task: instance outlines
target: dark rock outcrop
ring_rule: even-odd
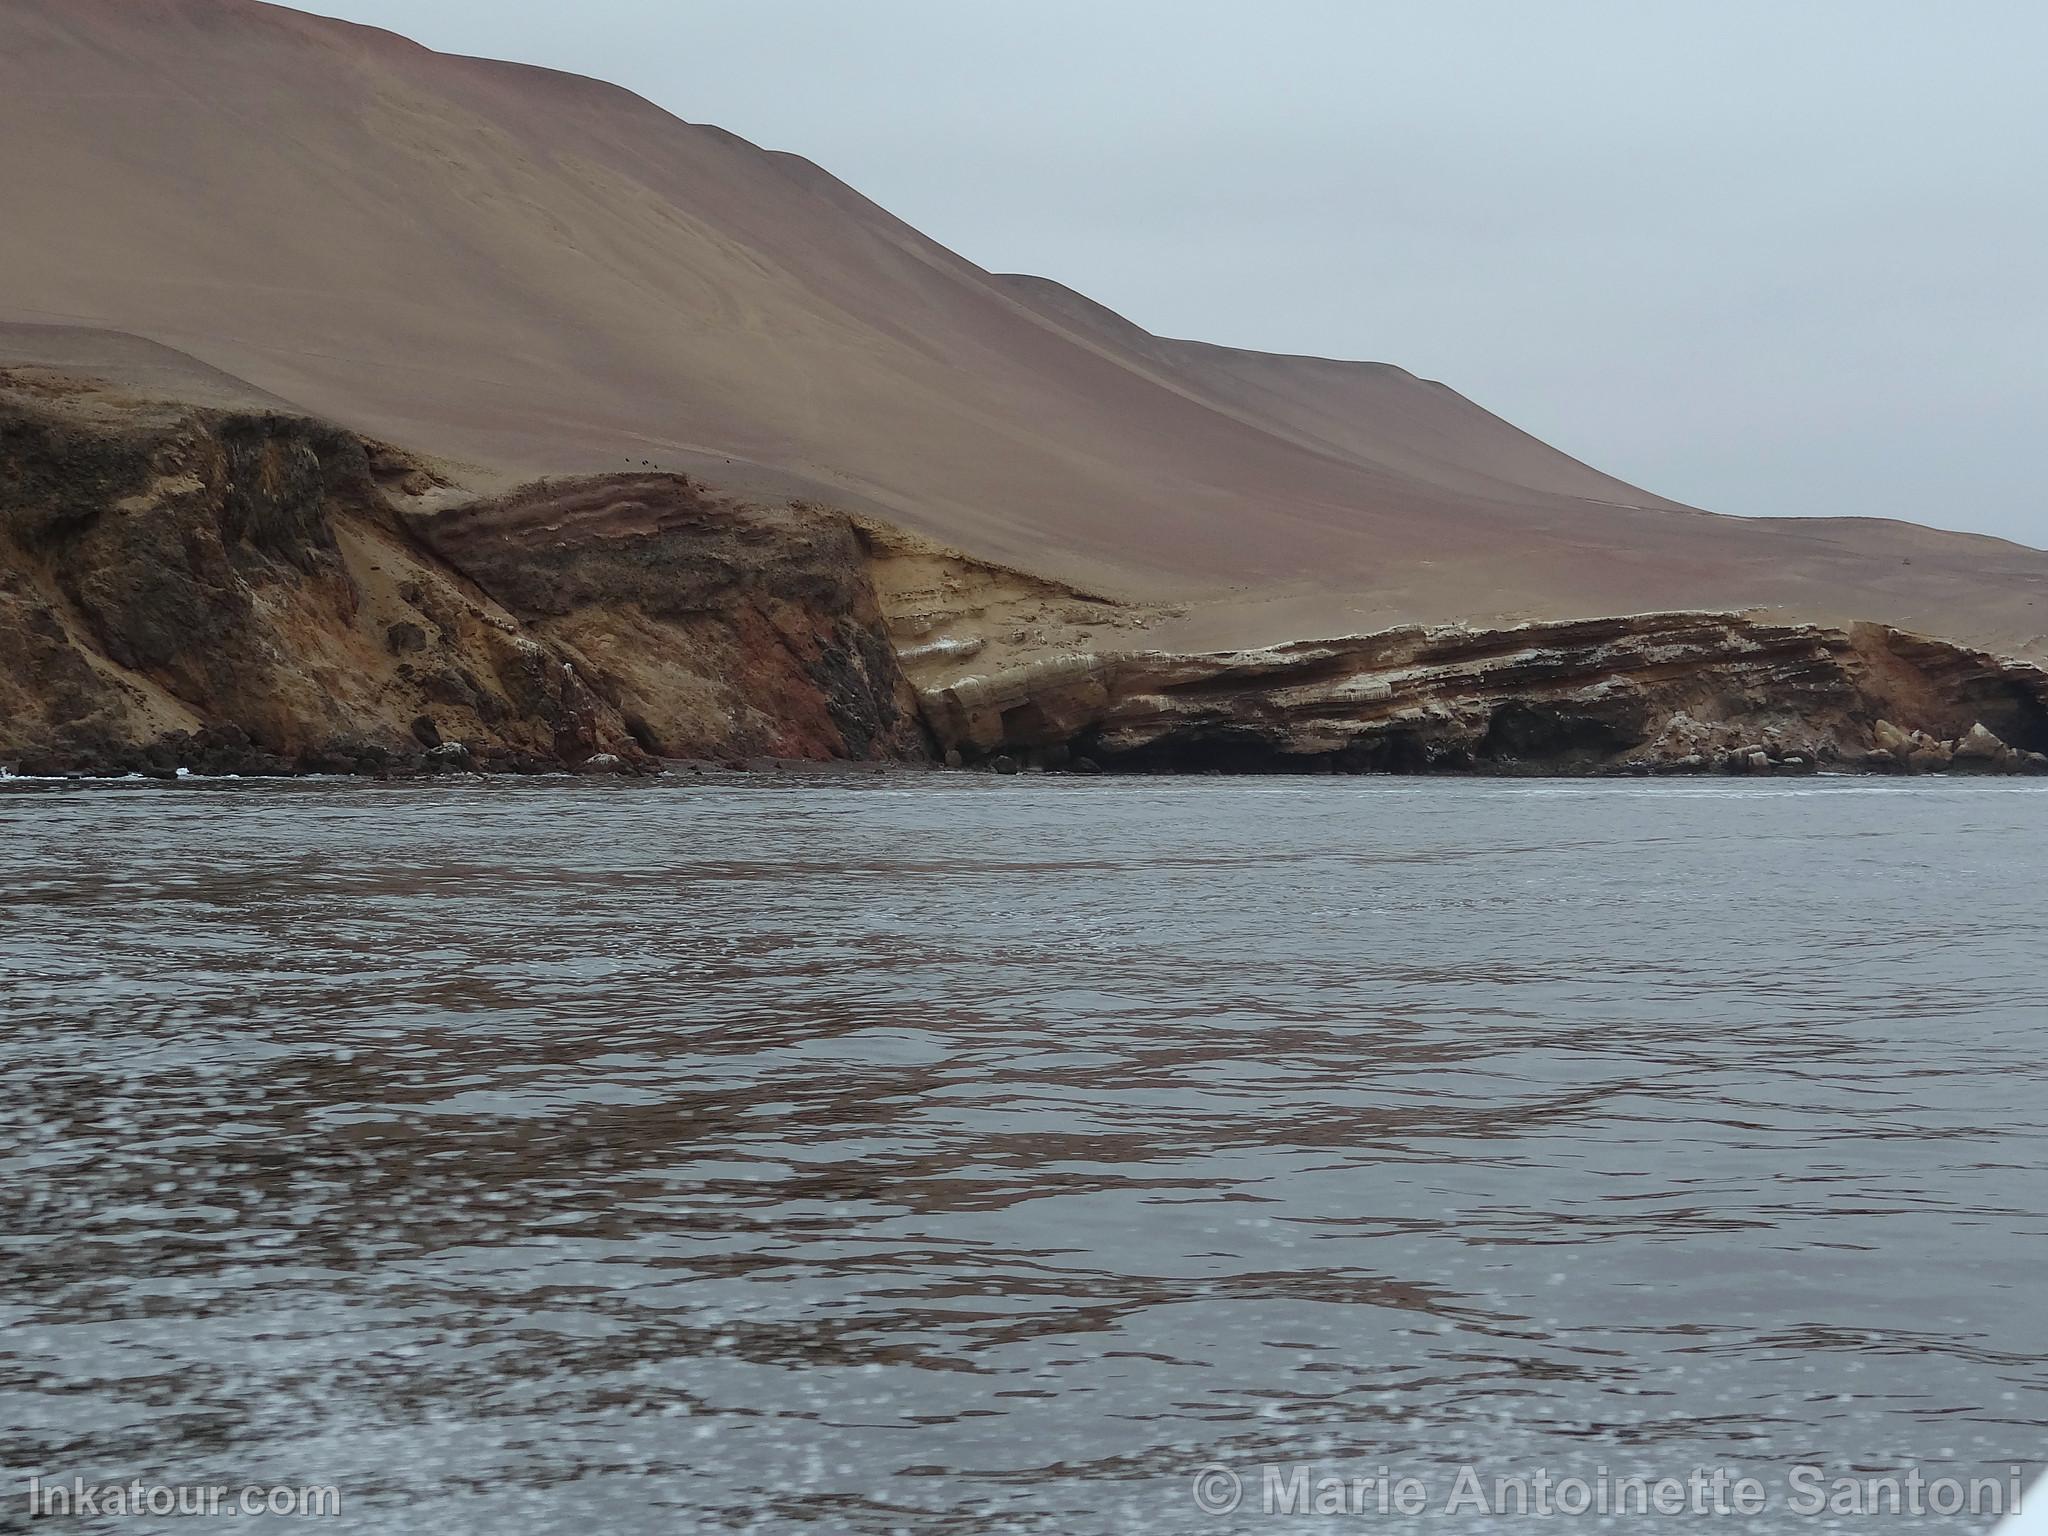
[[[422,557],[390,515],[368,447],[351,434],[297,416],[151,405],[48,379],[0,376],[0,655],[0,762],[33,771],[189,768],[200,772],[401,771],[422,762],[410,722],[429,714],[495,757],[547,756],[578,692],[554,663],[475,593]],[[393,649],[390,632],[419,633],[419,648]]]
[[[20,772],[390,773],[574,767],[602,757],[602,772],[642,771],[664,752],[868,758],[921,753],[914,698],[896,670],[850,524],[807,508],[761,510],[697,501],[684,486],[579,482],[570,508],[553,485],[463,514],[425,514],[456,494],[425,465],[337,428],[287,413],[189,407],[127,398],[87,382],[24,369],[0,371],[0,766]]]

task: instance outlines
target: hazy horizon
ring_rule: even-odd
[[[1972,8],[1966,27],[1912,6],[1828,0],[1793,11],[1748,2],[1687,14],[1582,0],[1528,12],[1465,0],[1423,9],[1304,0],[1268,10],[1136,0],[1109,13],[1052,0],[1022,29],[1002,15],[896,0],[852,10],[801,0],[769,9],[716,0],[670,9],[639,0],[594,0],[576,15],[513,11],[475,0],[326,0],[306,8],[388,28],[442,50],[516,59],[616,81],[676,113],[809,158],[980,266],[1061,280],[1156,332],[1258,349],[1388,361],[1440,380],[1571,454],[1661,494],[1724,513],[1890,516],[2048,545],[2048,516],[2029,450],[2048,401],[2039,361],[2048,343],[2037,258],[2046,219],[2023,193],[2048,167],[2048,126],[2031,106],[2030,63],[2048,42],[2048,15],[2011,3]]]

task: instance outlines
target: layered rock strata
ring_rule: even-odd
[[[1405,628],[1344,639],[1200,655],[1142,651],[1065,651],[990,669],[928,643],[910,661],[937,743],[966,762],[1091,765],[1161,771],[1795,772],[1829,768],[1881,771],[2048,769],[2048,672],[1882,627],[1829,628],[1780,624],[1734,614],[1672,613],[1524,625],[1507,629]]]

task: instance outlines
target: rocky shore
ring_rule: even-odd
[[[301,415],[138,400],[85,380],[19,367],[0,371],[0,764],[16,774],[422,774],[455,771],[648,773],[670,762],[944,763],[1012,771],[1565,773],[2048,772],[2048,674],[2036,666],[1881,626],[1820,627],[1730,613],[1658,613],[1491,628],[1417,627],[1235,651],[1178,651],[1149,641],[1158,613],[985,562],[818,504],[719,497],[683,475],[643,472],[538,482],[498,496],[468,494],[430,462]]]

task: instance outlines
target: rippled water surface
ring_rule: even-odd
[[[2048,1449],[2048,1066],[2043,951],[2048,790],[2023,782],[1554,783],[1016,779],[913,775],[793,782],[10,786],[0,793],[0,1463],[0,1525],[17,1516],[22,1477],[337,1485],[349,1528],[428,1532],[759,1530],[1120,1532],[1402,1527],[1259,1514],[1261,1466],[1427,1478],[1439,1498],[1463,1462],[1490,1476],[1741,1468],[1778,1487],[1792,1466],[2005,1477]],[[1205,1516],[1189,1479],[1212,1462],[1243,1475],[1245,1506]],[[1822,1529],[1779,1508],[1749,1529]],[[1983,1529],[1966,1515],[1881,1528]]]

